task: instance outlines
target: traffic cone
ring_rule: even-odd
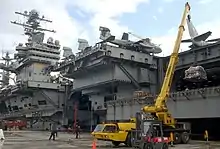
[[[92,149],[96,149],[96,140],[94,138],[92,145]]]

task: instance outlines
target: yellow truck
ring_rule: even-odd
[[[132,145],[131,130],[136,128],[136,126],[135,119],[132,119],[128,122],[122,122],[108,123],[98,124],[92,133],[93,136],[98,140],[111,141],[114,146],[119,146],[119,144],[123,143],[127,146],[131,147]]]

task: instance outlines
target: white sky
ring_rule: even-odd
[[[46,25],[47,28],[56,30],[58,32],[55,34],[47,33],[46,38],[51,36],[55,39],[60,40],[61,45],[68,46],[72,48],[74,53],[77,52],[77,38],[84,38],[93,43],[98,40],[99,34],[98,29],[100,25],[108,25],[112,33],[120,38],[123,32],[131,31],[128,26],[121,26],[117,17],[125,13],[131,13],[136,11],[137,7],[140,3],[148,3],[148,0],[18,0],[0,0],[1,3],[0,8],[0,49],[5,51],[10,50],[12,54],[16,45],[20,42],[25,42],[26,37],[23,34],[23,28],[9,23],[12,20],[17,20],[19,16],[14,14],[15,11],[19,11],[30,10],[34,8],[46,17],[54,21],[52,22],[54,23]],[[168,33],[162,36],[158,37],[152,37],[152,41],[158,44],[160,44],[164,52],[159,55],[165,56],[170,54],[173,48],[177,32],[178,26],[174,26]],[[92,13],[94,14],[92,19],[87,22],[92,26],[93,30],[93,34],[89,34],[87,29],[84,24],[82,24],[75,19],[69,15],[66,8],[68,6],[72,6],[79,7],[83,9],[88,13]],[[212,33],[212,38],[218,37],[220,33],[220,19],[212,22],[205,22],[197,26],[196,27],[199,33],[203,33],[209,30],[211,25],[213,35]],[[188,38],[188,32],[187,27],[183,37],[184,39]],[[212,0],[200,0],[201,3],[205,4]],[[180,46],[187,50],[187,44]],[[158,11],[162,13],[162,9],[158,7]],[[169,2],[174,0],[163,0]],[[156,17],[153,18],[157,19]]]
[[[30,10],[34,8],[54,22],[51,25],[50,23],[45,26],[50,29],[54,29],[58,32],[55,34],[47,33],[46,38],[51,36],[55,39],[60,40],[61,45],[68,46],[72,48],[74,53],[77,52],[77,38],[84,38],[88,40],[92,44],[98,41],[99,33],[98,29],[100,25],[108,26],[113,34],[121,38],[123,32],[131,31],[128,26],[121,26],[119,23],[118,16],[120,16],[124,13],[135,13],[138,5],[141,3],[148,3],[150,0],[30,0],[19,0],[19,2],[16,0],[1,0],[0,11],[0,49],[8,50],[13,51],[16,44],[20,42],[24,42],[26,38],[23,34],[23,28],[9,23],[12,20],[23,19],[14,14],[15,11],[19,11]],[[178,26],[174,26],[168,33],[162,36],[156,37],[152,37],[152,41],[156,43],[160,44],[164,52],[159,55],[169,55],[173,47],[177,32]],[[93,27],[93,34],[88,34],[88,28],[83,24],[79,22],[68,14],[67,10],[67,6],[79,7],[88,13],[93,13],[92,18],[87,23]],[[213,33],[211,38],[217,37],[220,32],[220,19],[212,22],[205,22],[197,26],[196,27],[199,33],[203,33],[207,31],[211,28]],[[200,0],[200,3],[206,4],[212,0]],[[188,32],[186,28],[183,38],[188,38]],[[174,0],[162,0],[169,3]],[[158,8],[159,12],[163,11],[162,8]],[[189,46],[185,44],[182,46],[186,47]],[[156,19],[156,15],[154,18]]]

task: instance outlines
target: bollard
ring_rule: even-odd
[[[174,140],[173,132],[171,132],[170,135],[170,139],[171,147],[174,147],[174,142],[173,144]]]
[[[204,133],[204,138],[206,141],[207,144],[209,140],[208,132],[206,129]]]

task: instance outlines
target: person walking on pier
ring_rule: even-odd
[[[58,125],[60,125],[59,121],[58,123],[57,121],[57,128],[55,132],[56,138],[58,137],[58,132],[59,128],[58,130]]]
[[[79,137],[80,130],[80,126],[79,123],[76,123],[75,127],[76,139],[80,138]]]
[[[51,140],[52,136],[54,141],[56,136],[57,130],[57,124],[55,123],[53,123],[51,129],[51,136],[50,134],[49,140]]]

